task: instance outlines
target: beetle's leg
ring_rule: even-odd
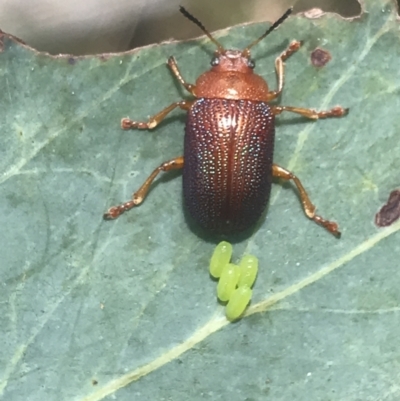
[[[284,61],[297,51],[298,51],[302,44],[302,42],[294,40],[290,44],[288,48],[283,52],[282,52],[280,56],[276,58],[275,63],[275,67],[278,84],[278,89],[273,91],[269,91],[267,101],[270,101],[278,97],[281,93],[283,88],[284,78]]]
[[[274,114],[278,115],[285,111],[296,113],[301,115],[307,118],[316,120],[321,118],[338,117],[344,116],[348,113],[349,109],[338,106],[334,107],[330,110],[317,112],[316,110],[304,108],[297,107],[283,106],[271,106]]]
[[[186,90],[194,96],[196,96],[194,92],[196,88],[195,85],[186,82],[183,78],[179,70],[176,60],[173,56],[169,57],[169,58],[167,63],[172,72],[178,80],[185,88]]]
[[[311,201],[306,191],[298,178],[294,174],[287,170],[273,163],[272,170],[273,176],[279,178],[286,180],[293,180],[299,192],[301,201],[302,203],[303,209],[307,217],[326,228],[329,232],[338,237],[341,235],[338,227],[337,223],[327,220],[318,215],[316,215],[315,210],[316,208]]]
[[[184,161],[184,157],[178,157],[163,163],[158,167],[154,170],[141,187],[132,196],[131,200],[117,206],[114,206],[108,209],[108,211],[103,215],[104,219],[108,220],[115,219],[125,212],[142,203],[148,192],[152,183],[159,173],[163,171],[168,171],[183,168]]]
[[[178,102],[173,103],[153,116],[149,118],[148,122],[139,122],[131,120],[128,118],[123,118],[121,121],[121,125],[122,129],[152,129],[156,127],[169,113],[177,107],[179,107],[184,110],[189,110],[194,101],[183,100]]]

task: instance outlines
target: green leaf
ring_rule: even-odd
[[[184,112],[177,111],[153,131],[121,131],[120,118],[127,116],[143,120],[185,95],[164,64],[169,55],[175,55],[185,78],[190,82],[209,67],[209,57],[214,48],[208,40],[152,46],[124,54],[76,58],[65,56],[53,57],[36,52],[3,34],[0,57],[1,151],[1,295],[0,400],[177,400],[396,400],[400,397],[398,384],[400,319],[399,222],[385,228],[376,228],[373,217],[399,182],[400,159],[399,32],[396,10],[393,1],[365,0],[363,16],[352,21],[332,14],[313,19],[295,15],[253,50],[258,72],[275,88],[274,58],[294,39],[304,40],[304,47],[287,61],[283,105],[327,109],[338,104],[351,108],[348,117],[311,122],[289,114],[279,117],[274,162],[295,172],[302,180],[320,214],[339,223],[343,235],[339,241],[304,216],[293,185],[274,184],[268,214],[249,236],[234,243],[234,259],[249,251],[260,258],[260,270],[248,315],[233,325],[224,319],[224,307],[216,301],[216,284],[208,275],[208,262],[216,243],[186,223],[182,206],[180,173],[160,175],[144,204],[109,223],[101,218],[109,206],[127,200],[157,165],[183,153]],[[231,28],[216,35],[226,47],[244,47],[265,30],[265,24]],[[318,46],[330,52],[332,58],[326,66],[318,69],[310,63],[310,53]]]

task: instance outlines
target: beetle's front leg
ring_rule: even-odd
[[[189,110],[194,101],[183,100],[178,102],[173,103],[153,116],[149,118],[148,122],[139,122],[131,120],[128,118],[123,118],[121,121],[121,125],[122,129],[152,129],[156,127],[171,111],[178,107],[184,110]]]
[[[299,41],[295,40],[290,43],[288,48],[283,52],[280,55],[275,61],[275,67],[278,85],[277,90],[269,91],[267,101],[273,100],[280,96],[283,88],[284,78],[284,61],[291,56],[291,55],[299,50],[302,44],[303,43]]]
[[[169,57],[169,58],[167,63],[172,72],[180,83],[184,86],[186,90],[194,96],[196,96],[195,93],[195,89],[196,89],[195,85],[186,82],[182,76],[179,70],[176,60],[173,56]]]
[[[299,192],[300,198],[302,203],[303,209],[308,218],[312,220],[321,225],[331,233],[337,237],[340,237],[341,234],[336,223],[325,219],[315,213],[316,208],[311,201],[306,191],[298,178],[294,174],[287,170],[273,163],[272,172],[274,177],[279,178],[286,180],[293,180]]]
[[[349,108],[344,108],[340,106],[333,107],[332,109],[326,111],[322,111],[318,112],[316,110],[304,108],[287,106],[271,106],[274,114],[277,115],[281,114],[284,111],[292,112],[303,116],[307,118],[317,120],[317,119],[335,117],[341,117],[349,113]]]
[[[125,212],[142,203],[148,192],[152,183],[159,173],[163,171],[164,172],[176,169],[180,169],[183,168],[184,162],[184,157],[178,157],[163,163],[153,171],[140,188],[132,196],[131,200],[116,206],[111,207],[104,215],[104,219],[109,220],[115,219]]]

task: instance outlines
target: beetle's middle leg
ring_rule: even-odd
[[[278,84],[277,90],[271,91],[268,93],[268,97],[267,101],[270,101],[279,97],[281,93],[283,88],[284,78],[284,61],[291,56],[291,55],[299,50],[302,44],[303,43],[299,41],[295,40],[290,43],[287,49],[283,52],[276,58],[275,63],[275,67]]]
[[[177,107],[178,107],[184,110],[189,110],[194,101],[187,100],[183,100],[178,102],[173,103],[159,112],[153,116],[149,118],[148,122],[140,122],[134,121],[128,118],[123,118],[121,121],[121,125],[122,129],[152,129],[156,127],[167,115]]]
[[[272,170],[273,176],[279,178],[286,180],[292,180],[295,184],[299,192],[300,198],[302,203],[303,209],[307,217],[326,228],[329,232],[338,237],[340,237],[341,234],[336,223],[325,219],[315,213],[316,207],[311,201],[307,193],[299,179],[295,175],[289,171],[273,163]]]
[[[184,162],[184,157],[178,157],[163,163],[153,171],[140,188],[132,196],[131,200],[116,206],[110,207],[104,215],[104,219],[109,220],[115,219],[125,212],[131,209],[136,206],[140,205],[146,197],[152,183],[159,173],[177,169],[183,168]]]
[[[272,110],[275,115],[279,115],[284,111],[292,112],[303,116],[307,118],[317,120],[317,119],[335,117],[339,117],[343,116],[347,114],[349,110],[348,108],[344,108],[340,106],[336,106],[329,110],[316,112],[317,110],[304,108],[287,106],[271,106]]]

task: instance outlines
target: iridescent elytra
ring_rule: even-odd
[[[155,169],[129,201],[109,209],[104,215],[104,219],[115,219],[124,212],[142,203],[152,183],[160,172],[183,168],[183,185],[184,203],[190,215],[201,226],[216,233],[231,234],[248,229],[259,220],[268,202],[273,177],[293,181],[298,189],[304,211],[307,216],[336,236],[340,236],[338,225],[316,214],[314,206],[299,179],[291,172],[273,163],[273,156],[275,129],[275,116],[285,111],[295,113],[313,120],[331,117],[341,117],[349,111],[339,105],[327,111],[317,111],[305,108],[269,104],[281,96],[284,80],[284,61],[301,47],[301,42],[295,40],[274,60],[278,85],[277,90],[270,90],[266,81],[254,72],[255,64],[249,50],[278,27],[293,12],[291,7],[258,38],[243,50],[226,50],[206,29],[203,24],[181,6],[180,12],[199,27],[217,47],[211,62],[211,69],[199,76],[194,85],[184,80],[174,57],[168,58],[168,65],[175,77],[194,98],[173,103],[153,116],[146,123],[124,118],[120,121],[123,129],[154,129],[175,107],[187,111],[187,118],[184,143],[184,155],[165,162]]]

